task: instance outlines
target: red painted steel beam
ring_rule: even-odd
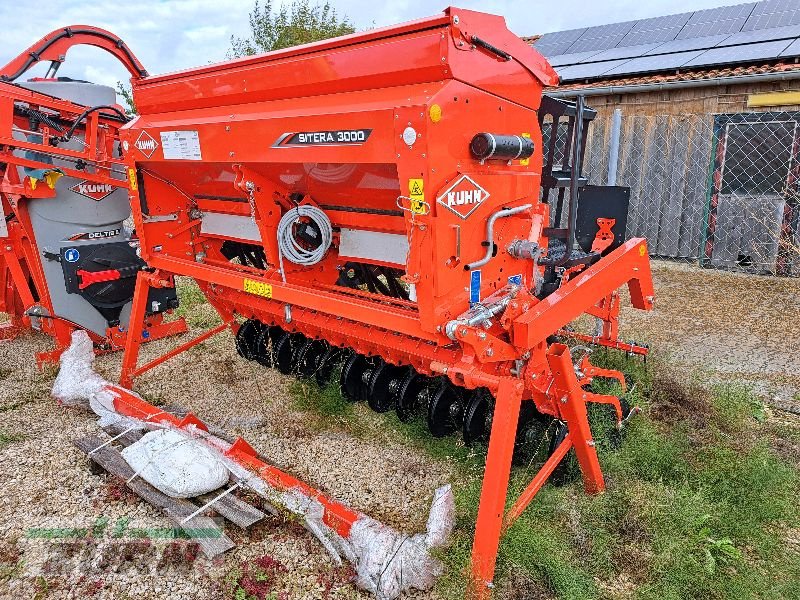
[[[115,56],[130,73],[135,78],[146,76],[147,72],[139,61],[123,41],[119,37],[108,31],[97,27],[82,25],[72,25],[49,33],[3,67],[0,71],[0,79],[13,81],[19,77],[38,62],[44,61],[63,62],[68,50],[79,45],[87,45],[99,48]]]
[[[271,487],[281,491],[297,490],[303,494],[320,502],[324,509],[323,521],[343,537],[348,537],[352,526],[360,517],[359,513],[340,503],[291,475],[261,460],[249,444],[240,438],[226,451],[202,439],[198,438],[223,453],[226,457],[240,465],[264,481]],[[208,427],[191,412],[182,419],[147,402],[123,387],[110,384],[106,388],[115,395],[114,408],[119,414],[146,422],[166,424],[181,429],[186,429],[190,424],[207,431]]]
[[[633,307],[644,310],[650,310],[653,304],[654,292],[646,241],[642,238],[635,238],[626,242],[564,285],[515,320],[512,332],[514,343],[517,347],[532,348],[543,342],[556,331],[575,319],[610,293],[628,283]]]

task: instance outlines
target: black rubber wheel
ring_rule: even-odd
[[[371,409],[379,413],[387,412],[391,410],[395,407],[396,397],[396,388],[399,384],[398,380],[401,375],[401,370],[397,367],[379,359],[378,363],[373,371],[369,381],[368,388],[367,402]]]
[[[264,328],[262,323],[252,319],[248,319],[241,324],[235,337],[236,350],[239,355],[247,360],[251,360],[255,359],[256,341],[258,336]]]
[[[471,392],[464,414],[464,420],[462,428],[464,443],[469,445],[477,441],[482,441],[488,438],[490,428],[493,404],[491,394],[486,388],[478,388]]]
[[[449,381],[444,381],[437,389],[433,395],[428,407],[427,418],[428,427],[433,437],[443,437],[455,431],[463,420],[463,402],[461,394]]]
[[[371,358],[358,354],[353,354],[346,362],[343,368],[340,380],[342,392],[345,398],[354,402],[365,400],[367,396],[367,387],[363,381],[365,372],[373,368],[373,363]]]
[[[420,394],[427,389],[427,378],[419,374],[413,368],[409,368],[408,371],[401,381],[395,401],[395,411],[399,419],[404,422],[409,422],[418,408]]]

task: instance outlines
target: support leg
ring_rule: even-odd
[[[589,425],[584,392],[579,386],[575,373],[569,349],[565,344],[553,344],[548,350],[547,359],[554,378],[554,389],[559,399],[559,409],[567,423],[575,452],[583,475],[585,489],[588,494],[595,494],[603,491],[605,487],[603,477]]]
[[[473,597],[484,599],[490,597],[503,521],[512,459],[522,397],[523,385],[521,381],[511,378],[503,378],[498,388],[479,507],[472,556]]]
[[[139,351],[142,341],[142,330],[146,313],[146,305],[150,288],[150,274],[145,272],[138,272],[127,333],[120,378],[120,386],[131,388],[133,378],[138,362]]]

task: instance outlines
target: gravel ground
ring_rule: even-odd
[[[270,517],[243,534],[228,526],[226,531],[239,545],[215,563],[199,558],[192,565],[179,560],[164,566],[159,558],[167,541],[153,541],[155,556],[142,552],[132,534],[113,538],[121,519],[129,518],[129,529],[171,527],[154,508],[130,496],[118,482],[88,473],[85,456],[70,444],[72,439],[97,431],[93,415],[81,409],[55,406],[49,395],[55,371],[38,372],[31,360],[33,353],[49,346],[48,337],[31,334],[12,343],[0,343],[0,432],[13,438],[0,445],[0,478],[5,496],[0,521],[0,581],[0,597],[105,598],[223,598],[226,578],[266,554],[280,563],[271,586],[281,599],[372,597],[349,584],[349,569],[336,569],[319,543],[300,526]],[[334,425],[330,430],[308,426],[309,416],[295,410],[287,389],[291,379],[238,358],[229,335],[223,335],[173,360],[168,366],[141,379],[136,388],[150,401],[176,403],[246,439],[276,464],[363,512],[412,534],[424,530],[433,490],[450,479],[450,467],[415,450],[395,432],[376,427],[381,417],[360,406],[355,414],[362,429],[355,436]],[[89,545],[88,558],[76,569],[80,543],[59,531],[59,539],[38,539],[40,529],[91,527],[102,517],[108,518],[108,527]],[[111,379],[118,372],[120,355],[99,357],[98,370]],[[143,360],[172,343],[164,341],[153,344],[143,352]],[[8,565],[21,558],[21,567],[9,576]],[[411,598],[438,598],[434,593],[418,593]],[[44,578],[35,576],[49,565],[51,574]],[[109,570],[103,563],[108,560],[118,563]]]
[[[128,518],[130,528],[164,528],[170,525],[150,506],[131,497],[117,481],[89,474],[84,456],[70,444],[72,439],[97,431],[92,415],[81,409],[56,406],[49,396],[55,370],[37,371],[32,354],[50,347],[48,337],[32,334],[12,342],[0,342],[0,478],[5,496],[0,521],[0,598],[223,598],[227,580],[265,555],[281,563],[269,580],[279,598],[369,598],[350,584],[348,569],[335,569],[321,546],[300,527],[271,517],[244,534],[227,529],[239,546],[214,563],[204,560],[159,560],[169,540],[155,540],[149,550],[127,533],[116,539],[113,532]],[[150,401],[177,404],[243,437],[276,464],[361,511],[408,532],[423,531],[433,489],[452,478],[451,465],[428,458],[395,432],[379,426],[382,418],[363,407],[356,407],[357,430],[332,422],[328,428],[296,409],[288,391],[290,379],[237,357],[230,336],[222,334],[141,378],[136,387]],[[800,281],[733,274],[659,262],[653,264],[657,291],[656,309],[650,313],[626,310],[622,319],[623,336],[648,341],[654,349],[693,369],[703,369],[711,380],[734,379],[754,384],[779,404],[797,406],[800,386]],[[108,519],[108,526],[87,542],[88,549],[62,531],[58,539],[37,539],[36,528],[92,527],[100,517]],[[100,357],[96,366],[109,380],[117,377],[120,354]],[[172,340],[145,345],[142,361],[175,344]],[[415,598],[435,598],[435,594],[416,594]],[[35,576],[49,567],[47,577]],[[208,307],[196,308],[201,317]]]
[[[628,310],[623,312],[620,329],[623,337],[647,341],[655,352],[668,355],[670,362],[704,372],[709,380],[734,380],[752,386],[777,407],[800,411],[800,279],[768,277],[713,270],[677,263],[653,261],[653,272],[656,289],[655,309],[650,312]]]

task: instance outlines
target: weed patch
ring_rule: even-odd
[[[229,600],[271,600],[278,597],[274,589],[280,576],[287,571],[287,567],[267,554],[259,558],[244,562],[238,567],[234,569],[226,575],[225,586],[226,590],[225,597]]]
[[[0,430],[0,449],[12,443],[17,442],[24,440],[24,435],[13,433],[15,434],[10,433]]]

